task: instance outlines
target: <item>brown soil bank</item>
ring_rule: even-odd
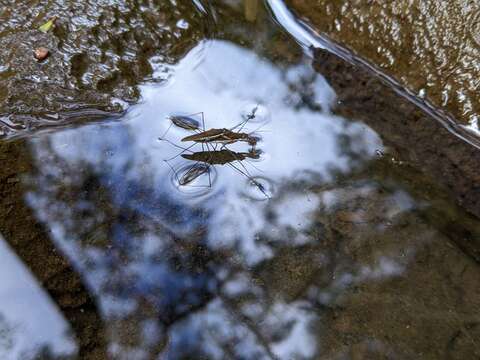
[[[474,124],[480,113],[480,102],[477,94],[480,84],[480,3],[469,0],[438,1],[434,0],[397,0],[389,1],[367,0],[288,0],[286,4],[301,17],[307,20],[318,31],[345,45],[360,56],[378,66],[382,71],[398,80],[406,87],[418,94],[426,96],[434,105],[445,108],[462,124]]]

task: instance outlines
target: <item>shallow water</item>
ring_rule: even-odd
[[[24,268],[31,267],[37,272],[55,273],[55,264],[39,257],[22,266],[5,243],[2,250],[9,271],[18,275],[17,289],[25,282],[24,299],[36,304],[34,314],[26,312],[32,305],[10,306],[4,293],[12,293],[8,283],[0,288],[0,352],[6,359],[65,356],[102,359],[102,353],[118,359],[200,359],[426,358],[476,358],[480,350],[477,339],[480,333],[478,262],[458,248],[455,236],[478,238],[480,223],[460,210],[433,180],[404,162],[383,145],[382,138],[363,123],[331,114],[335,95],[320,73],[314,73],[309,59],[292,39],[288,38],[261,5],[254,24],[244,21],[240,4],[222,4],[214,8],[217,28],[173,62],[153,57],[150,79],[139,86],[141,101],[119,118],[43,133],[3,145],[20,154],[18,161],[6,161],[3,192],[5,217],[16,217],[18,209],[33,214],[27,233],[46,230],[46,238],[80,276],[82,283],[68,297],[49,288],[57,309]],[[191,183],[180,185],[183,174],[195,163],[181,156],[181,148],[192,144],[180,140],[194,132],[172,126],[169,116],[188,115],[202,124],[202,129],[235,127],[253,114],[241,131],[257,136],[258,159],[235,160],[225,164],[212,164]],[[1,230],[10,246],[25,257],[19,222],[3,220]],[[90,326],[90,318],[101,325],[99,332],[67,331],[67,317],[73,329]],[[48,317],[52,335],[42,331],[29,319]],[[225,146],[237,154],[248,154],[252,146],[243,142]],[[226,149],[196,144],[182,154]],[[175,13],[182,28],[187,27],[188,14]],[[94,298],[95,307],[86,306],[85,289]],[[89,319],[68,315],[76,308]]]

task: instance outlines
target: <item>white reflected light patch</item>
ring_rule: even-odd
[[[316,318],[312,313],[302,308],[305,304],[299,301],[287,304],[284,304],[279,302],[275,303],[266,319],[266,323],[271,323],[273,327],[280,330],[282,325],[286,327],[289,325],[293,327],[287,336],[282,337],[272,346],[273,352],[277,355],[279,359],[306,359],[313,358],[317,349],[317,342],[314,335],[311,331],[310,327]]]
[[[40,287],[30,273],[0,235],[0,358],[6,360],[31,359],[39,357],[41,349],[48,348],[51,354],[58,356],[74,355],[76,351],[76,345],[69,333],[69,325],[46,293]]]
[[[296,194],[298,195],[293,195],[282,201],[275,208],[277,215],[277,221],[279,225],[292,227],[297,230],[307,229],[311,223],[310,215],[317,209],[320,202],[317,196],[313,194]]]

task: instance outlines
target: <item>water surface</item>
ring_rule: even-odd
[[[321,74],[314,73],[308,57],[260,5],[254,24],[244,20],[241,3],[210,8],[204,24],[216,19],[216,30],[198,41],[173,62],[154,55],[149,60],[152,72],[138,88],[142,100],[119,118],[46,132],[9,144],[28,155],[28,166],[18,167],[5,183],[22,187],[3,190],[14,208],[27,205],[57,251],[67,260],[96,304],[96,309],[79,307],[101,321],[101,331],[89,346],[119,359],[267,359],[388,358],[473,358],[479,355],[479,302],[478,263],[456,246],[454,228],[473,238],[480,233],[480,224],[453,204],[432,179],[410,166],[384,146],[380,135],[359,121],[334,115],[331,110],[336,96]],[[234,127],[253,114],[241,131],[259,137],[256,147],[259,157],[210,166],[189,185],[178,182],[194,163],[181,155],[181,148],[192,144],[180,140],[194,132],[171,125],[171,115],[189,115],[206,129]],[[54,312],[52,321],[65,340],[39,342],[53,354],[76,357],[86,333],[76,333],[76,350],[61,315]],[[247,155],[252,147],[245,142],[225,146],[228,151]],[[176,11],[178,27],[188,29],[190,15]],[[17,352],[0,342],[0,348],[7,358],[18,359]],[[16,232],[4,225],[7,241],[17,245]],[[196,144],[183,154],[212,150],[211,146]],[[19,313],[2,302],[1,311],[7,314]],[[68,313],[68,302],[59,302],[60,312]],[[12,340],[21,349],[23,340]]]

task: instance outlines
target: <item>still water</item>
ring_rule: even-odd
[[[0,285],[0,353],[5,359],[85,358],[146,359],[360,359],[382,358],[469,359],[480,356],[480,289],[478,263],[459,249],[446,229],[450,223],[467,228],[467,237],[480,235],[480,224],[456,207],[433,181],[388,152],[380,135],[361,122],[337,116],[331,111],[336,96],[321,74],[315,73],[308,55],[289,37],[260,3],[254,24],[239,18],[222,18],[222,10],[212,13],[198,4],[207,14],[209,28],[213,17],[221,26],[209,32],[174,63],[156,55],[149,59],[153,71],[139,87],[140,103],[130,106],[123,117],[42,133],[11,143],[29,154],[29,165],[14,175],[22,188],[12,207],[26,206],[48,234],[48,240],[80,277],[83,286],[94,301],[93,317],[101,330],[91,335],[71,329],[66,318],[70,306],[54,302],[11,249],[17,244],[15,230],[0,245],[2,274],[10,274]],[[227,128],[256,137],[256,146],[242,141],[227,145],[195,144],[181,139],[204,130]],[[172,125],[172,116],[187,116],[200,126],[196,131]],[[177,11],[177,28],[189,29],[188,16]],[[191,182],[184,179],[194,167],[203,166]],[[191,161],[200,152],[207,152],[207,161]],[[214,160],[221,150],[230,157],[228,161]],[[90,337],[89,349],[82,349],[82,336]],[[223,8],[243,9],[237,3]]]

